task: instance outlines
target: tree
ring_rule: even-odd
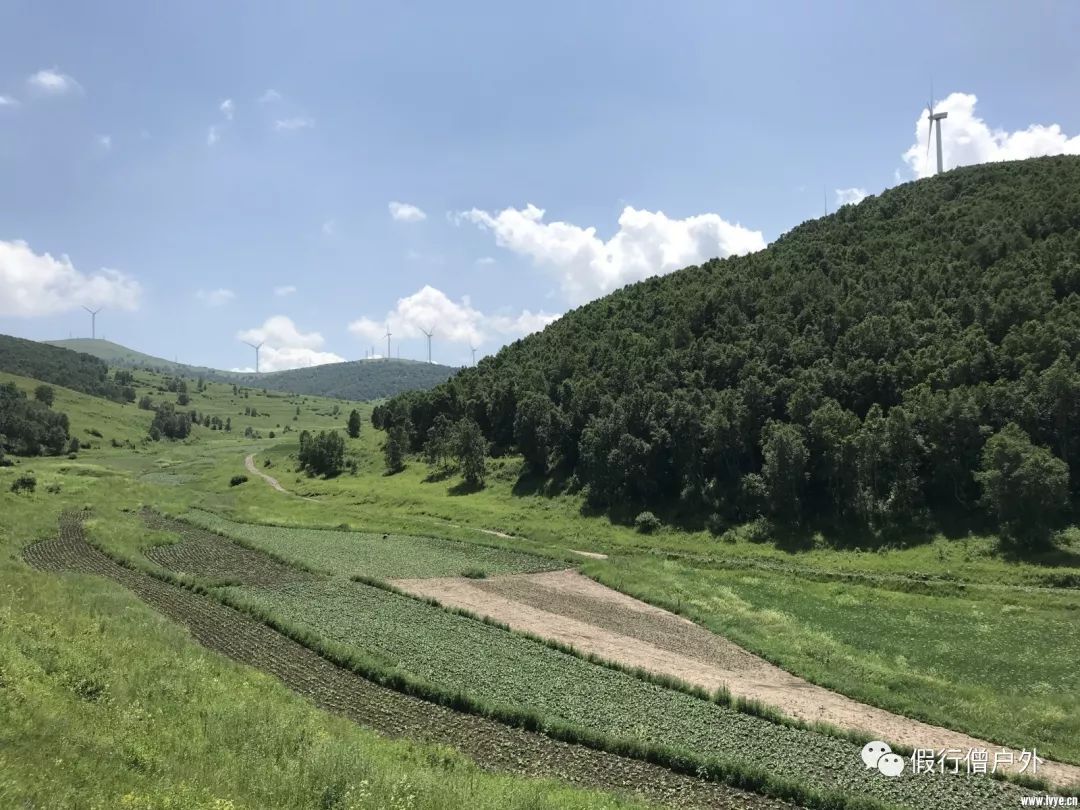
[[[800,430],[797,426],[770,420],[766,425],[762,435],[762,474],[770,513],[780,519],[792,523],[798,523],[802,512],[802,500],[806,477],[808,453]]]
[[[551,451],[556,437],[553,430],[556,408],[548,397],[537,394],[530,394],[518,402],[513,428],[514,441],[530,469],[541,474],[546,472]]]
[[[486,474],[486,458],[487,443],[479,426],[474,420],[466,418],[459,421],[456,430],[456,454],[459,466],[465,483],[472,487],[478,487],[483,485]]]
[[[358,438],[361,430],[361,418],[359,412],[354,408],[349,415],[347,425],[347,431],[350,438]]]
[[[982,504],[992,516],[996,517],[1006,537],[1026,545],[1034,545],[1046,539],[1057,518],[1067,503],[1069,476],[1068,466],[1046,448],[1035,445],[1019,426],[1010,422],[987,441],[983,451],[980,469],[975,476],[982,488]]]
[[[35,456],[44,454],[58,455],[63,452],[68,440],[69,422],[66,414],[54,411],[40,401],[28,399],[25,393],[12,383],[0,384],[0,436],[6,449],[15,455]]]
[[[338,475],[343,470],[345,446],[342,436],[334,430],[324,430],[313,436],[305,430],[301,435],[300,450],[298,457],[302,468],[312,475],[322,475],[329,477]]]
[[[34,391],[34,397],[36,401],[41,403],[48,407],[52,407],[54,400],[54,390],[51,386],[45,385],[38,385]]]
[[[386,437],[383,447],[384,456],[387,472],[391,474],[395,474],[403,470],[405,466],[404,460],[408,441],[408,437],[402,425],[393,425],[386,432]]]
[[[151,426],[151,438],[163,436],[173,440],[186,438],[190,434],[192,421],[190,413],[177,411],[172,403],[164,402],[157,407]]]

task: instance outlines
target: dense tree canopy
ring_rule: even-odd
[[[519,341],[430,391],[402,394],[387,407],[407,414],[412,450],[420,450],[438,417],[475,420],[496,453],[520,451],[534,471],[571,476],[601,506],[675,505],[681,512],[732,520],[763,514],[785,521],[844,520],[881,528],[949,510],[987,505],[987,513],[1005,521],[1029,508],[1011,502],[1033,495],[1024,485],[1002,488],[986,466],[987,440],[1012,423],[1038,449],[1026,469],[1052,470],[1075,506],[1080,463],[1080,157],[1054,157],[960,169],[893,189],[796,228],[759,253],[709,263],[632,285],[565,315],[542,332]]]
[[[90,355],[42,343],[0,334],[0,370],[116,401],[134,401],[135,393],[129,384],[123,384],[109,377],[109,369],[105,362]]]
[[[0,458],[5,450],[16,455],[33,456],[47,454],[56,455],[63,452],[68,441],[69,421],[66,414],[53,411],[50,407],[51,403],[45,403],[39,398],[31,399],[13,383],[0,384]]]

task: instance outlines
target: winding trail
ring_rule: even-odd
[[[802,722],[827,724],[841,729],[860,732],[909,748],[958,749],[962,756],[972,749],[986,749],[992,762],[995,752],[1010,750],[969,735],[902,716],[854,700],[799,678],[684,618],[626,595],[569,570],[500,576],[482,580],[459,577],[395,580],[392,584],[415,596],[434,599],[445,607],[464,609],[522,631],[565,644],[605,660],[669,677],[713,691],[724,687],[735,697],[758,701]],[[1080,784],[1080,767],[1047,760],[1040,761],[1036,775],[1058,785]],[[1012,751],[1012,763],[1001,768],[1021,773],[1021,751]]]
[[[254,459],[255,453],[251,453],[245,457],[245,467],[251,473],[261,477],[274,489],[285,494],[291,494],[273,477],[259,470],[255,464]]]
[[[213,599],[123,566],[85,541],[82,524],[86,513],[66,512],[61,517],[59,538],[34,544],[24,549],[24,560],[36,569],[55,572],[72,571],[106,577],[128,588],[154,609],[187,628],[203,646],[273,676],[320,707],[370,727],[386,735],[452,746],[474,760],[484,770],[565,781],[580,787],[606,790],[678,808],[715,808],[719,810],[780,810],[792,804],[672,772],[656,765],[558,741],[544,735],[506,726],[482,717],[461,713],[378,685],[336,665],[266,625]]]

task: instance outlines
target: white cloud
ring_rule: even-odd
[[[417,206],[407,203],[396,201],[391,201],[388,205],[388,209],[392,218],[396,221],[413,223],[425,220],[427,216],[425,212]]]
[[[488,256],[478,258],[474,263],[479,266],[488,266],[496,264],[496,259],[492,257]]]
[[[274,89],[269,88],[258,98],[258,102],[265,104],[278,102],[282,100],[282,95]]]
[[[753,252],[766,247],[762,232],[729,223],[714,212],[673,220],[662,213],[624,207],[618,221],[619,231],[606,242],[599,238],[594,227],[585,228],[565,222],[543,223],[544,210],[529,203],[523,210],[508,208],[495,214],[476,209],[458,215],[456,220],[471,222],[494,233],[496,244],[533,260],[535,264],[551,271],[557,276],[564,296],[571,302],[580,303],[647,277],[666,273],[713,258]]]
[[[25,241],[18,240],[11,242],[0,240],[0,316],[32,317],[52,314],[77,309],[82,306],[129,310],[137,309],[141,290],[139,282],[116,270],[103,268],[95,274],[88,275],[76,270],[69,258],[64,254],[58,259],[47,253],[37,255]]]
[[[948,111],[948,117],[941,121],[943,163],[946,170],[959,166],[1060,154],[1080,154],[1080,135],[1067,136],[1058,124],[1031,124],[1026,129],[1009,132],[1001,129],[993,129],[975,113],[977,98],[974,94],[952,93],[946,99],[935,103],[935,112]],[[915,125],[915,142],[902,156],[916,177],[925,177],[936,173],[936,132],[928,157],[928,112],[924,109]]]
[[[219,109],[226,121],[232,121],[235,113],[235,106],[233,101],[230,97],[220,102]]]
[[[232,290],[224,288],[218,288],[218,289],[207,291],[200,289],[196,292],[196,298],[205,304],[210,307],[220,307],[230,302],[235,298],[235,294]]]
[[[336,221],[333,219],[329,219],[324,222],[321,227],[321,231],[324,236],[333,236],[336,232]]]
[[[849,204],[857,204],[870,195],[865,189],[856,187],[842,189],[835,189],[836,205],[838,207]]]
[[[294,294],[298,289],[292,285],[283,285],[275,287],[273,291],[275,296],[284,297]]]
[[[290,131],[309,128],[313,128],[315,124],[314,120],[308,117],[290,117],[292,118],[279,119],[274,122],[274,128],[278,131]]]
[[[487,340],[495,339],[503,341],[518,338],[543,328],[557,319],[559,315],[525,310],[516,315],[488,315],[473,307],[467,296],[457,303],[437,289],[426,285],[415,293],[398,300],[396,307],[379,320],[368,317],[359,318],[348,325],[348,330],[356,336],[371,342],[385,341],[387,323],[395,339],[416,339],[425,337],[424,331],[434,329],[435,340],[465,345],[477,345]]]
[[[19,106],[19,101],[13,97],[9,96],[0,95],[0,108],[7,107],[14,107]]]
[[[331,352],[321,351],[325,340],[319,332],[302,333],[288,316],[277,315],[267,319],[262,326],[240,332],[236,335],[239,340],[254,343],[262,343],[259,356],[260,371],[265,372],[345,361],[343,357]]]
[[[96,141],[100,148],[106,151],[110,150],[112,146],[112,140],[110,135],[105,134],[97,136]]]
[[[208,128],[207,139],[206,141],[208,146],[214,146],[219,141],[220,137],[219,128],[215,125],[213,125]]]
[[[81,85],[72,77],[55,68],[42,69],[28,77],[27,82],[31,90],[40,95],[60,96],[83,91]]]

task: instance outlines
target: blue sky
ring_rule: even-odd
[[[393,355],[426,357],[422,328],[434,326],[433,359],[458,365],[486,352],[619,285],[707,258],[757,249],[800,222],[838,204],[925,174],[925,108],[932,79],[939,108],[950,112],[943,129],[947,166],[1080,149],[1080,62],[1074,54],[1080,6],[1072,2],[842,3],[337,3],[61,3],[0,1],[0,332],[41,339],[89,335],[85,303],[103,307],[98,334],[152,354],[227,368],[251,366],[253,353],[239,339],[265,340],[264,370],[385,352],[385,322],[391,321]]]

